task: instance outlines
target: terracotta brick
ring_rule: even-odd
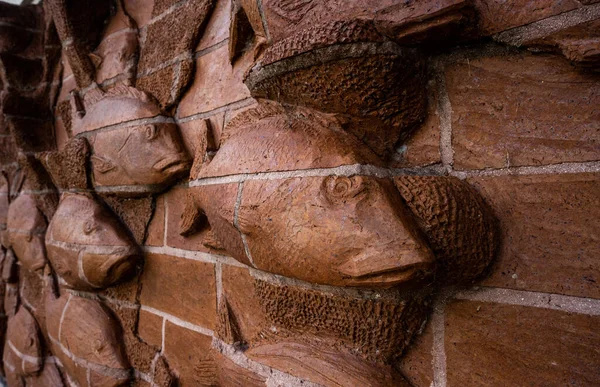
[[[199,43],[194,51],[199,51],[212,46],[228,38],[230,25],[231,1],[229,0],[219,0],[217,3]]]
[[[198,146],[205,135],[206,129],[206,123],[205,119],[198,119],[186,122],[179,125],[184,145],[190,156],[194,158]],[[211,132],[216,144],[218,144],[218,140],[222,131],[224,116],[225,112],[220,112],[208,118]]]
[[[413,386],[428,386],[432,385],[433,379],[433,360],[432,356],[433,338],[432,322],[428,321],[422,334],[416,337],[406,353],[396,366]]]
[[[474,3],[479,13],[480,23],[480,28],[483,34],[488,35],[537,21],[580,7],[579,1],[573,0],[538,0],[534,1],[526,0],[474,0]]]
[[[265,323],[265,318],[258,298],[255,294],[254,281],[246,268],[224,265],[222,268],[222,274],[223,292],[239,327],[242,338],[246,341],[251,342],[253,338],[257,337]]]
[[[174,72],[178,64],[174,64],[156,71],[146,76],[139,78],[136,82],[136,87],[150,94],[157,99],[162,108],[171,102],[172,102],[171,95],[171,91],[174,79]]]
[[[124,0],[125,8],[128,13],[136,22],[138,28],[145,26],[150,20],[154,2],[154,0]]]
[[[219,107],[250,97],[250,94],[247,88],[242,82],[244,73],[252,63],[252,59],[250,55],[245,55],[233,70],[229,61],[228,46],[224,45],[216,50],[201,56],[196,61],[196,74],[188,92],[184,95],[178,109],[178,117],[184,117],[199,113],[210,111]]]
[[[167,244],[168,246],[182,249],[206,252],[217,252],[203,245],[208,235],[209,229],[206,228],[194,234],[185,237],[180,234],[180,228],[181,216],[185,210],[186,198],[187,192],[191,189],[182,187],[173,187],[165,196],[166,206]]]
[[[455,301],[448,304],[446,317],[445,340],[448,386],[587,386],[596,385],[600,377],[600,332],[597,328],[600,323],[600,316],[591,316],[567,313],[561,311],[500,304],[464,301]]]
[[[147,235],[146,239],[145,244],[149,246],[164,246],[165,220],[164,195],[159,195],[161,196],[157,196],[155,203],[155,209],[147,229]]]
[[[433,85],[430,85],[428,100],[427,116],[424,123],[418,127],[408,140],[397,151],[399,158],[396,164],[400,167],[425,166],[441,162],[440,147],[440,120],[437,105],[437,95]]]
[[[146,343],[156,346],[158,348],[162,348],[162,333],[163,319],[162,317],[146,311],[141,309],[139,313],[138,332],[138,336]]]
[[[216,295],[214,265],[207,263],[164,255],[147,254],[142,279],[142,289],[140,297],[141,303],[173,315],[191,323],[205,327],[213,330],[216,318]]]
[[[58,118],[54,120],[54,128],[55,132],[56,144],[57,148],[60,150],[64,149],[64,147],[69,139],[68,134],[65,127],[62,118]]]
[[[164,352],[171,368],[178,377],[179,381],[181,387],[192,386],[211,386],[215,384],[216,380],[216,368],[211,353],[211,348],[212,338],[194,331],[179,326],[167,321],[165,329],[165,347]]]
[[[600,263],[597,258],[600,254],[600,246],[598,242],[600,208],[597,204],[600,196],[600,174],[584,173],[578,174],[515,176],[487,177],[469,179],[492,207],[501,224],[502,232],[502,242],[490,277],[484,281],[484,285],[597,298],[600,297]]]
[[[600,160],[600,111],[594,107],[600,105],[600,81],[597,76],[578,72],[560,56],[546,55],[517,54],[504,57],[490,57],[461,61],[446,68],[446,83],[452,107],[452,125],[455,169],[501,168],[509,166],[540,165],[567,162]]]

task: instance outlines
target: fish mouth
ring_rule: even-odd
[[[362,276],[349,278],[348,283],[349,286],[384,288],[398,287],[400,285],[408,287],[413,287],[423,283],[429,280],[433,271],[433,264],[427,263],[418,263],[395,269],[391,269],[386,271],[376,272]]]
[[[187,158],[182,155],[176,155],[178,156],[167,157],[160,160],[153,165],[153,169],[159,172],[172,174],[181,172],[189,168],[189,162]]]

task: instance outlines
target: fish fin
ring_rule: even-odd
[[[202,244],[206,247],[211,248],[217,250],[223,250],[225,249],[221,242],[219,241],[214,232],[212,229],[209,229],[205,235],[203,241],[202,239]]]
[[[215,151],[218,150],[214,137],[214,131],[210,119],[204,119],[204,130],[202,130],[198,136],[199,144],[195,152],[192,166],[190,172],[190,180],[196,180],[202,168],[209,164],[214,156]]]
[[[92,155],[90,159],[91,159],[94,170],[96,170],[101,173],[106,173],[116,168],[116,167],[111,161],[95,155]]]
[[[100,56],[94,53],[89,53],[88,56],[95,67],[97,68],[102,64],[103,58]]]
[[[232,345],[241,342],[242,340],[239,328],[234,315],[227,300],[225,295],[223,295],[219,303],[218,310],[218,319],[216,333],[219,338],[226,343]]]
[[[196,233],[206,226],[208,224],[207,219],[205,214],[202,210],[198,208],[193,199],[188,194],[183,212],[182,212],[181,216],[179,232],[181,236],[188,236]]]

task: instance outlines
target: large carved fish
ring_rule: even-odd
[[[37,373],[41,370],[43,362],[39,328],[35,318],[22,306],[17,313],[9,319],[7,329],[5,346],[4,347],[3,359],[5,370],[10,380],[17,380],[21,377],[32,375]]]
[[[49,338],[52,352],[58,359],[71,378],[77,382],[79,386],[95,386],[112,387],[128,385],[130,377],[130,368],[124,351],[120,325],[117,320],[109,310],[98,301],[83,298],[64,293],[58,298],[49,290],[46,300],[46,327]]]
[[[183,176],[190,168],[190,159],[182,145],[178,129],[173,119],[163,115],[156,101],[148,95],[132,87],[119,85],[105,93],[97,90],[85,99],[87,106],[84,113],[76,110],[78,105],[74,103],[73,134],[77,136],[85,136],[90,143],[93,152],[91,160],[94,185],[97,191],[123,196],[137,196],[160,191]]]
[[[116,217],[89,195],[77,193],[63,193],[57,210],[48,227],[45,240],[49,260],[65,286],[80,290],[89,290],[102,289],[110,286],[123,279],[133,271],[140,256],[139,250],[127,232]]]
[[[44,238],[47,224],[42,212],[38,209],[34,198],[28,194],[21,193],[9,206],[7,222],[7,230],[9,247],[11,247],[19,261],[26,269],[33,271],[39,270],[44,267],[46,260],[46,255],[44,243]]]
[[[387,287],[418,282],[429,274],[434,264],[433,254],[391,180],[357,170],[357,165],[383,166],[377,156],[355,138],[343,130],[340,123],[332,116],[305,109],[287,110],[280,105],[263,101],[258,108],[238,115],[228,126],[229,133],[212,161],[201,168],[196,180],[189,183],[193,188],[191,211],[184,215],[183,233],[198,224],[198,217],[205,214],[216,238],[229,253],[239,261],[265,271],[317,283],[339,286]]]

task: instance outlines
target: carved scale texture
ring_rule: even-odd
[[[409,344],[413,334],[417,332],[425,318],[428,303],[426,296],[418,295],[403,299],[360,299],[328,294],[306,289],[271,284],[255,278],[254,286],[258,297],[269,322],[289,332],[291,336],[299,335],[304,339],[309,337],[332,338],[336,341],[334,346],[373,361],[388,363],[401,356],[403,351]]]
[[[497,227],[491,211],[476,191],[469,185],[454,177],[436,176],[401,176],[394,179],[396,185],[408,206],[415,216],[419,226],[425,234],[437,258],[439,280],[454,283],[458,282],[467,283],[472,282],[482,275],[492,260],[497,242]]]

